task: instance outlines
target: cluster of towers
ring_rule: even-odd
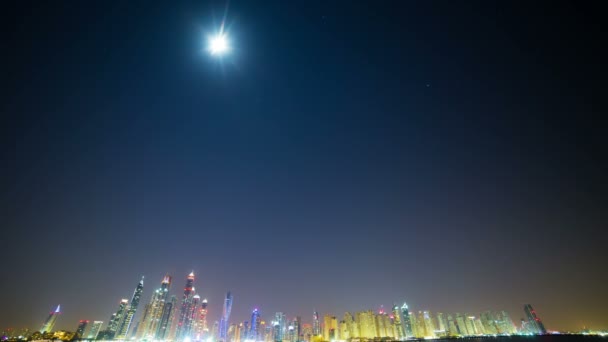
[[[207,299],[201,299],[194,286],[195,276],[192,271],[187,277],[182,298],[179,304],[176,296],[170,294],[172,282],[172,277],[168,275],[164,276],[159,287],[152,292],[151,299],[145,306],[138,323],[134,325],[132,323],[136,313],[143,290],[143,277],[139,283],[131,300],[121,299],[117,312],[113,313],[105,330],[101,330],[102,321],[96,321],[86,338],[102,340],[132,340],[159,341],[170,340],[185,341],[189,340],[199,341],[206,337],[209,333],[207,322],[208,303]],[[229,292],[226,299],[228,307],[224,309],[225,323],[229,318],[232,298]]]
[[[408,305],[394,305],[389,312],[382,307],[377,311],[370,310],[353,313],[347,312],[341,321],[332,315],[325,315],[322,320],[318,312],[314,311],[311,324],[302,324],[300,316],[288,320],[283,312],[276,312],[268,322],[262,319],[261,311],[257,308],[252,311],[250,320],[237,324],[229,324],[234,298],[229,290],[225,296],[220,321],[215,321],[210,330],[208,323],[208,301],[200,297],[195,288],[195,276],[192,271],[187,277],[180,303],[176,297],[170,293],[173,278],[168,275],[164,276],[158,288],[152,292],[151,298],[136,324],[134,322],[144,288],[144,277],[139,281],[130,300],[122,298],[116,311],[112,314],[105,330],[102,330],[103,321],[94,321],[87,335],[84,333],[90,321],[80,320],[75,334],[78,338],[104,340],[169,341],[184,342],[194,341],[217,342],[282,342],[366,340],[383,339],[398,340],[449,337],[492,335],[509,335],[518,333],[543,334],[547,332],[542,322],[531,305],[525,304],[524,311],[527,319],[523,319],[519,332],[506,311],[493,312],[487,311],[477,316],[457,313],[453,314],[438,313],[433,315],[428,311],[410,312]],[[48,316],[41,329],[42,334],[52,332],[60,312],[60,305]]]

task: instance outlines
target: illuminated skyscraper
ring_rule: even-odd
[[[294,328],[295,340],[293,341],[299,341],[302,339],[300,338],[302,331],[302,327],[301,318],[300,316],[296,316],[292,324]]]
[[[120,323],[119,327],[117,331],[116,339],[122,340],[126,339],[128,333],[131,326],[132,321],[136,313],[143,290],[144,282],[144,277],[142,277],[136,288],[132,297],[132,299],[124,317]]]
[[[274,328],[274,340],[277,341],[281,341],[284,339],[284,335],[286,330],[286,318],[284,313],[280,312],[276,312],[275,315],[275,324],[273,324]]]
[[[192,303],[190,307],[189,316],[189,324],[187,328],[187,333],[188,331],[187,337],[191,337],[193,332],[195,331],[196,327],[197,320],[198,306],[200,302],[200,297],[197,293],[193,297]]]
[[[87,339],[94,340],[96,339],[103,325],[103,321],[94,321],[92,326],[87,337]]]
[[[250,329],[248,336],[248,339],[255,341],[259,340],[260,334],[260,324],[261,322],[259,310],[256,308],[252,311]]]
[[[401,308],[402,318],[402,323],[406,339],[407,338],[411,338],[415,337],[415,336],[412,330],[412,325],[411,323],[409,310],[407,305],[404,301],[404,303]]]
[[[378,337],[376,326],[375,317],[375,313],[371,310],[366,311],[358,312],[357,311],[356,318],[359,329],[359,337],[364,338],[373,338]]]
[[[308,342],[312,341],[313,335],[314,337],[312,325],[310,324],[303,324],[302,327],[302,333],[301,333],[303,338],[302,339],[303,341]]]
[[[410,312],[409,315],[410,320],[411,324],[412,336],[411,338],[418,338],[423,337],[424,334],[418,332],[418,326],[417,317],[415,313],[416,312]]]
[[[424,311],[423,314],[424,325],[425,331],[425,337],[430,337],[434,338],[436,336],[435,333],[435,328],[429,311]]]
[[[176,331],[176,340],[180,342],[188,336],[190,325],[192,303],[193,299],[194,293],[193,289],[194,285],[195,276],[193,272],[188,275],[187,279],[183,294]]]
[[[453,337],[455,337],[459,335],[459,334],[456,322],[451,314],[448,314],[447,318],[448,326],[448,336]]]
[[[396,336],[394,337],[397,339],[403,339],[406,337],[405,332],[403,321],[403,314],[399,307],[395,303],[392,310],[394,322]]]
[[[547,332],[541,320],[538,316],[535,311],[530,304],[525,304],[524,309],[528,322],[528,326],[530,330],[537,334],[546,334]]]
[[[465,319],[466,328],[468,332],[468,335],[477,335],[476,330],[474,326],[474,321],[475,317],[473,316],[466,316]]]
[[[359,334],[358,327],[353,316],[350,312],[346,312],[344,316],[343,320],[346,326],[347,331],[350,338],[357,337],[359,337]],[[341,335],[342,340],[347,338],[342,338],[342,333]]]
[[[139,339],[147,339],[149,340],[154,339],[158,332],[164,305],[167,301],[171,283],[171,277],[167,275],[161,280],[161,286],[152,293],[150,303],[146,305],[143,317],[141,319],[139,330],[137,335]]]
[[[496,324],[500,333],[503,334],[514,334],[518,331],[517,330],[510,316],[510,315],[504,310],[496,314],[497,319],[497,323]]]
[[[163,307],[160,321],[158,331],[156,335],[156,340],[164,340],[169,337],[169,333],[171,329],[174,318],[174,314],[177,308],[177,299],[175,296],[171,296],[170,300],[166,301]]]
[[[197,325],[195,333],[195,340],[201,340],[205,339],[209,331],[207,323],[207,319],[208,309],[207,310],[208,303],[207,299],[202,299],[201,306],[198,313],[197,320]]]
[[[313,335],[316,336],[320,336],[321,334],[321,327],[319,315],[317,311],[314,311],[313,314],[313,323],[312,327]]]
[[[484,331],[488,334],[493,335],[498,333],[500,329],[498,328],[497,321],[491,311],[487,311],[480,314],[480,318],[484,328]]]
[[[437,313],[437,335],[442,336],[447,336],[448,332],[447,322],[443,314],[444,313]]]
[[[52,332],[53,328],[60,313],[60,305],[58,305],[56,309],[54,311],[50,312],[47,318],[42,326],[40,330],[41,333],[50,332]]]
[[[220,320],[219,333],[219,340],[226,342],[227,334],[227,329],[229,324],[229,320],[231,312],[233,300],[233,296],[232,296],[230,291],[228,291],[225,298],[223,307],[222,316]]]
[[[78,336],[78,338],[84,338],[84,333],[87,326],[89,322],[88,320],[80,320],[76,330],[76,336]]]
[[[476,334],[481,335],[487,334],[486,333],[483,324],[480,318],[478,317],[474,319],[474,325],[476,332]]]
[[[108,326],[108,330],[113,339],[116,335],[121,322],[122,322],[127,310],[128,304],[129,303],[128,299],[122,299],[120,303],[119,302],[119,307],[116,313],[113,314],[111,318]]]

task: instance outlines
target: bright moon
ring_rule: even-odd
[[[227,52],[229,48],[228,42],[226,36],[222,34],[209,38],[209,50],[212,55],[220,55]]]

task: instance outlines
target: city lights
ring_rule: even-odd
[[[422,340],[467,337],[489,337],[497,338],[502,336],[521,335],[529,336],[559,333],[554,331],[547,331],[537,312],[529,303],[522,307],[526,318],[517,325],[506,311],[486,311],[479,314],[432,312],[428,310],[413,311],[406,303],[399,305],[395,304],[388,310],[381,306],[376,310],[368,310],[352,313],[346,312],[342,319],[332,314],[319,315],[316,311],[312,312],[310,323],[303,323],[300,316],[291,317],[282,312],[265,313],[257,307],[252,309],[250,319],[243,322],[230,323],[234,295],[228,290],[223,301],[223,308],[216,321],[209,320],[208,301],[195,287],[196,276],[192,271],[185,279],[183,290],[177,291],[181,300],[175,295],[170,295],[173,278],[168,275],[163,277],[158,288],[151,291],[151,297],[140,314],[136,316],[144,289],[143,276],[138,283],[131,299],[123,298],[105,326],[103,321],[80,320],[75,332],[53,330],[61,313],[59,305],[50,312],[41,329],[28,335],[21,332],[13,336],[28,336],[32,340],[48,339],[69,340],[76,337],[91,340],[199,342],[333,342],[386,340],[397,341],[412,339]],[[135,325],[134,317],[140,317]]]

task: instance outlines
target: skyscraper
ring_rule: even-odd
[[[252,311],[250,329],[248,336],[248,339],[255,341],[257,341],[260,335],[260,324],[261,322],[260,313],[257,307]]]
[[[76,330],[76,336],[79,338],[84,338],[84,333],[87,326],[89,322],[88,320],[80,320]]]
[[[108,329],[113,339],[116,335],[121,322],[123,321],[123,317],[125,316],[129,301],[127,300],[129,299],[122,299],[119,305],[117,312],[113,314],[110,320],[108,327]]]
[[[395,338],[400,340],[405,338],[406,337],[405,332],[405,330],[403,322],[403,314],[401,310],[399,308],[397,304],[394,304],[393,308],[392,310],[396,335]]]
[[[531,330],[533,330],[534,333],[539,334],[546,334],[547,332],[541,320],[538,316],[535,311],[529,303],[524,306],[524,310],[528,321],[528,325]]]
[[[314,310],[313,315],[313,323],[312,328],[314,337],[315,336],[320,336],[321,334],[321,326],[318,312]]]
[[[429,311],[424,311],[423,314],[424,325],[426,334],[425,338],[426,337],[435,337],[435,328]]]
[[[119,328],[117,331],[116,339],[122,340],[126,339],[128,333],[131,326],[132,321],[136,313],[143,290],[144,282],[144,278],[143,275],[135,289],[130,304],[128,308],[125,316],[120,324]]]
[[[199,310],[197,318],[197,322],[195,334],[195,340],[203,340],[208,334],[207,315],[208,311],[207,310],[208,302],[206,298],[202,300],[200,309]]]
[[[284,338],[285,331],[286,325],[286,318],[284,313],[280,312],[276,312],[275,314],[275,318],[274,331],[275,329],[274,336],[274,340],[277,341],[282,341]]]
[[[173,314],[176,310],[177,302],[177,298],[172,295],[170,300],[165,302],[163,306],[162,312],[156,337],[157,340],[165,340],[168,336],[171,329],[172,324],[174,316]]]
[[[60,313],[60,305],[58,305],[56,309],[54,311],[50,312],[47,318],[41,328],[40,332],[43,333],[48,332],[52,332],[52,330]]]
[[[190,316],[192,304],[194,293],[194,284],[195,276],[193,272],[188,275],[187,279],[183,294],[182,301],[179,313],[179,317],[176,332],[176,341],[182,341],[188,334],[187,330],[190,326]]]
[[[402,323],[404,330],[404,331],[406,338],[411,338],[415,337],[415,336],[412,330],[412,326],[410,318],[409,309],[405,301],[401,308],[402,318]]]
[[[152,293],[150,303],[146,305],[146,309],[142,318],[138,334],[137,334],[140,339],[154,339],[156,336],[160,327],[161,316],[162,316],[164,306],[168,298],[171,282],[171,277],[167,275],[161,280],[161,286]]]
[[[103,325],[103,321],[94,321],[92,326],[87,337],[87,339],[93,340],[96,339]]]
[[[231,313],[233,298],[230,291],[228,291],[225,298],[223,308],[219,329],[219,340],[225,342],[227,337],[227,330],[229,323],[229,318]]]

